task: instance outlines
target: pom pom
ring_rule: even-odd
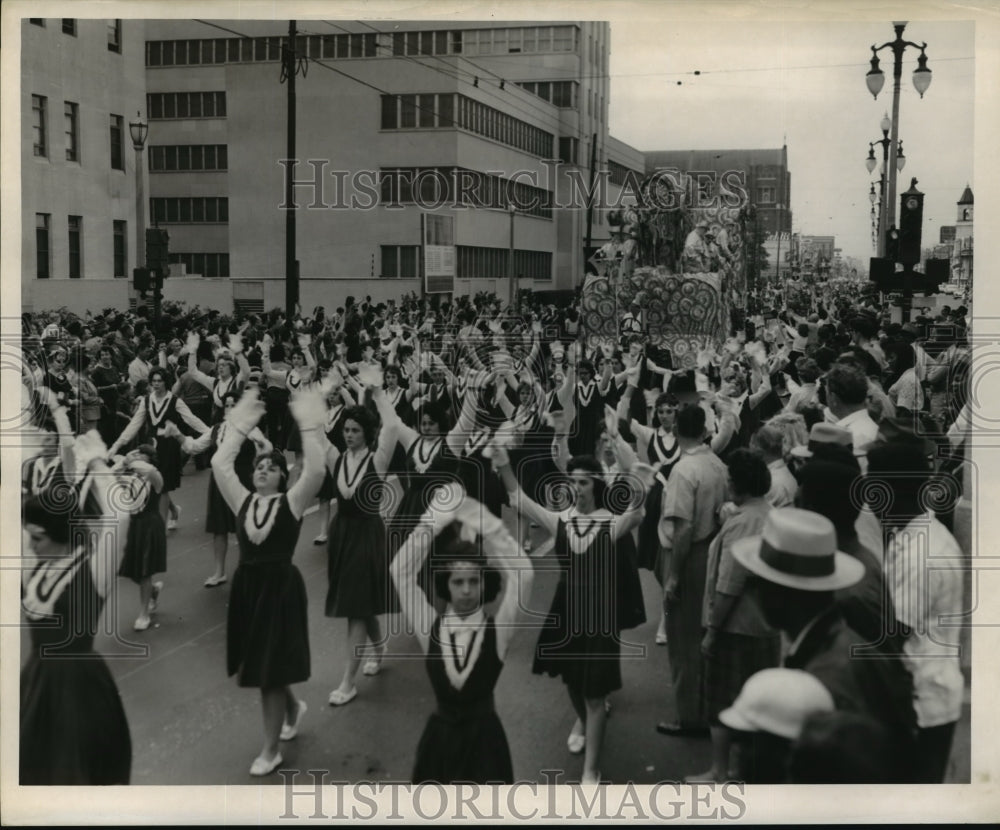
[[[308,387],[293,395],[289,402],[289,409],[301,430],[307,430],[325,425],[327,409],[324,395],[321,390],[312,387]]]
[[[98,459],[106,458],[108,450],[104,442],[96,430],[91,430],[75,438],[73,446],[73,454],[78,473],[83,474],[91,462]]]
[[[368,364],[364,364],[358,369],[357,376],[359,381],[362,385],[375,388],[383,385],[383,373],[380,367]]]

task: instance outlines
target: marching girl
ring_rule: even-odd
[[[249,373],[249,366],[244,359],[237,370],[236,355],[232,358],[221,354],[216,358],[216,376],[213,377],[199,370],[197,363],[197,352],[200,341],[198,333],[193,331],[188,337],[187,345],[188,351],[188,374],[211,392],[213,410],[212,423],[220,423],[224,418],[227,410],[224,401],[227,395],[231,394],[238,397]]]
[[[240,548],[240,562],[234,574],[227,617],[227,673],[236,676],[240,687],[260,687],[263,722],[263,748],[249,769],[252,776],[267,776],[283,762],[278,741],[294,739],[307,706],[293,694],[290,685],[308,680],[311,668],[308,634],[307,597],[302,576],[292,561],[304,511],[315,497],[323,478],[323,447],[318,435],[325,417],[323,401],[318,391],[308,390],[298,394],[290,406],[303,440],[304,466],[298,481],[289,489],[287,463],[282,453],[274,452],[256,457],[253,469],[253,490],[246,489],[235,470],[236,457],[266,408],[254,391],[247,392],[229,412],[225,434],[210,464],[220,492],[237,519],[237,537]]]
[[[434,782],[445,784],[460,782],[511,784],[514,780],[510,752],[505,732],[494,707],[494,691],[519,615],[519,596],[531,593],[532,569],[502,522],[450,483],[439,496],[437,506],[429,507],[391,565],[391,572],[404,614],[416,632],[437,704],[436,711],[430,715],[419,742],[412,777],[413,783]],[[447,604],[441,615],[417,585],[434,539],[454,521],[463,532],[436,554],[432,590]],[[500,597],[492,615],[485,608]],[[476,541],[463,541],[467,531]]]
[[[576,410],[576,419],[570,434],[570,452],[575,455],[591,453],[603,428],[604,412],[604,391],[606,391],[607,379],[603,379],[604,390],[595,378],[593,363],[585,360],[577,363],[576,372],[579,379],[574,390]]]
[[[346,449],[343,432],[344,419],[347,409],[357,404],[340,375],[334,375],[335,369],[329,360],[324,359],[319,363],[322,380],[321,385],[328,378],[337,377],[336,381],[328,390],[325,397],[327,409],[324,432],[328,441],[341,453]],[[326,544],[328,540],[327,532],[331,519],[331,505],[336,493],[334,479],[327,469],[317,497],[323,511],[320,533],[314,539],[314,544],[319,545]]]
[[[376,418],[367,407],[355,406],[345,411],[342,432],[346,448],[343,453],[327,441],[325,450],[326,466],[334,480],[337,509],[328,533],[328,572],[329,586],[325,604],[325,616],[346,619],[348,638],[347,658],[341,682],[329,695],[329,704],[339,706],[348,703],[357,695],[355,679],[362,662],[361,651],[369,642],[375,652],[365,660],[364,673],[373,676],[380,671],[384,644],[378,615],[396,610],[396,601],[389,582],[385,524],[379,511],[385,486],[384,480],[395,442],[387,440],[379,441],[377,449],[373,449],[377,432]],[[376,401],[385,393],[376,386],[372,394]]]
[[[639,524],[642,514],[642,505],[615,516],[605,506],[607,488],[603,466],[592,456],[572,457],[567,468],[575,501],[573,507],[559,513],[544,509],[520,490],[504,449],[494,451],[494,463],[516,511],[535,520],[556,539],[555,552],[563,572],[537,644],[532,673],[562,676],[578,719],[566,743],[573,754],[585,750],[582,782],[595,784],[600,778],[598,763],[606,725],[605,697],[621,687],[619,626],[616,604],[617,547],[619,540]]]
[[[272,366],[270,358],[270,350],[265,347],[262,351],[262,372],[269,382],[283,383],[289,398],[305,388],[313,380],[316,363],[309,346],[309,339],[307,335],[299,335],[299,348],[292,349],[289,353],[290,368]],[[293,452],[295,459],[294,473],[301,469],[302,461],[302,453],[301,440],[298,434],[294,420],[286,408],[284,431],[285,442],[284,448]]]
[[[159,500],[159,510],[165,521],[171,506],[170,493],[180,486],[182,458],[180,443],[177,438],[166,435],[166,424],[171,423],[178,427],[182,421],[199,435],[208,431],[209,427],[192,413],[184,401],[174,396],[167,388],[167,370],[156,366],[148,373],[149,390],[147,396],[140,398],[132,419],[109,449],[109,456],[117,455],[117,450],[126,445],[138,435],[143,443],[155,445],[157,455],[155,465],[163,479]]]
[[[205,531],[213,535],[214,572],[204,581],[204,587],[211,588],[225,584],[227,579],[225,563],[228,551],[228,534],[237,532],[237,518],[221,494],[212,471],[208,480]],[[234,469],[242,485],[249,490],[252,486],[254,459],[260,455],[267,455],[274,449],[258,427],[254,427],[243,442],[234,462]],[[209,451],[209,458],[216,452],[224,439],[229,427],[224,419],[198,438],[183,437],[174,425],[168,425],[166,433],[181,440],[183,452],[193,455]],[[223,417],[227,416],[239,399],[236,392],[230,390],[222,397]]]
[[[20,785],[120,785],[129,784],[132,752],[128,723],[118,690],[103,658],[92,649],[105,601],[114,583],[131,521],[126,506],[113,490],[118,485],[103,459],[108,454],[96,431],[77,438],[73,450],[78,469],[84,472],[100,518],[114,523],[114,534],[73,533],[71,529],[76,507],[66,493],[28,497],[23,506],[23,526],[29,543],[24,551],[21,602],[32,642],[20,678]]]
[[[156,610],[163,581],[153,581],[153,576],[166,571],[167,546],[165,522],[159,511],[158,502],[163,483],[162,476],[155,466],[156,450],[152,445],[143,444],[127,454],[112,470],[118,474],[121,486],[125,487],[131,508],[131,519],[128,528],[125,550],[117,575],[131,579],[139,588],[140,610],[132,628],[137,631],[146,631],[150,626],[152,613]]]

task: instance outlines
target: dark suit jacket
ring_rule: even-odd
[[[913,781],[908,764],[902,763],[913,758],[913,742],[917,726],[913,700],[913,678],[899,658],[876,653],[863,647],[870,641],[848,626],[838,606],[832,606],[815,623],[794,652],[787,655],[784,662],[785,667],[805,670],[819,679],[830,692],[837,709],[869,716],[885,727],[895,748],[894,757],[901,761],[899,773],[901,781]]]

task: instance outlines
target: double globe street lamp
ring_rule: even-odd
[[[878,53],[888,47],[893,52],[893,97],[891,121],[886,131],[891,130],[889,140],[885,174],[887,178],[880,228],[879,249],[884,254],[886,229],[895,226],[896,175],[899,154],[898,149],[899,104],[903,54],[908,46],[919,49],[918,65],[912,76],[914,86],[922,99],[931,81],[931,70],[927,67],[926,42],[920,44],[904,40],[902,36],[907,21],[893,22],[896,38],[879,46],[872,45],[871,67],[866,76],[866,86],[876,100],[885,82],[885,73],[880,69]],[[874,160],[874,151],[870,156]]]
[[[878,164],[874,150],[874,144],[882,145],[882,160],[878,193],[878,209],[876,226],[872,229],[877,235],[877,256],[884,256],[884,239],[888,225],[883,224],[886,217],[885,205],[887,201],[886,186],[888,179],[887,173],[890,151],[889,147],[891,142],[889,134],[892,123],[886,113],[879,124],[884,138],[869,143],[869,153],[865,161],[867,169],[870,175]],[[903,169],[906,160],[903,151],[902,141],[898,141],[895,166],[897,172]],[[874,222],[876,214],[874,206],[876,202],[874,183],[868,196],[873,204],[872,214]]]

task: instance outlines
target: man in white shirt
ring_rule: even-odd
[[[826,395],[828,410],[831,416],[829,420],[851,432],[854,450],[864,471],[865,467],[863,456],[867,452],[868,446],[874,442],[878,434],[878,426],[867,411],[868,382],[864,374],[856,368],[836,363],[826,375]]]
[[[129,382],[134,389],[140,380],[148,380],[148,376],[153,366],[150,360],[152,353],[152,349],[148,346],[143,346],[138,349],[136,357],[128,366],[128,376]]]
[[[960,621],[968,611],[963,601],[962,551],[954,537],[922,504],[922,496],[931,477],[930,464],[918,443],[891,442],[877,445],[870,450],[868,478],[887,488],[892,494],[881,513],[882,527],[888,531],[884,559],[885,576],[904,639],[902,660],[913,676],[914,702],[918,727],[916,761],[920,783],[941,783],[945,774],[956,724],[961,715],[965,681],[960,666]]]
[[[798,483],[784,461],[784,434],[779,428],[765,424],[751,437],[750,448],[761,453],[771,475],[771,486],[766,496],[767,501],[775,508],[794,506]]]

